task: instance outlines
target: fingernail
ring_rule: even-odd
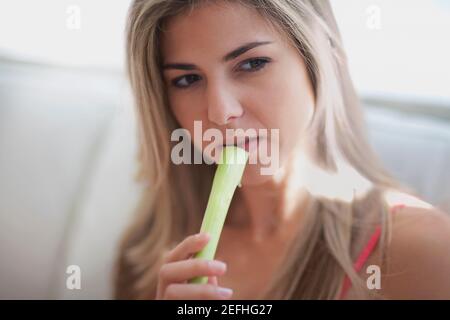
[[[220,297],[227,298],[231,297],[231,296],[233,292],[233,290],[232,289],[219,287],[218,286],[217,291]]]
[[[204,238],[208,238],[207,237],[205,233],[197,233],[195,236],[196,239],[199,240],[203,240]]]
[[[209,267],[215,271],[220,272],[224,272],[226,269],[226,264],[220,261],[215,260],[207,262],[209,263]]]
[[[199,238],[210,239],[210,235],[207,233],[201,233],[200,235],[199,233]]]

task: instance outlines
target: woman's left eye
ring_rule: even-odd
[[[244,62],[240,65],[240,70],[243,70],[249,72],[253,72],[261,69],[265,67],[266,64],[270,62],[270,59],[264,58],[253,58],[255,59],[250,59]]]

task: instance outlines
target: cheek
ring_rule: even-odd
[[[194,111],[193,113],[193,108],[189,108],[189,102],[186,103],[185,99],[183,99],[180,95],[176,95],[169,98],[170,109],[173,115],[180,125],[184,128],[188,129],[188,124],[194,121],[196,116]]]
[[[194,100],[191,95],[185,94],[177,94],[169,98],[170,108],[173,115],[181,127],[186,129],[190,131],[194,129],[194,121],[200,121],[204,122],[204,116],[201,111],[200,104]]]
[[[312,88],[309,79],[303,70],[289,70],[285,68],[281,68],[282,70],[276,72],[270,79],[271,84],[270,89],[261,91],[260,100],[264,102],[260,104],[260,116],[266,126],[271,129],[280,129],[279,134],[280,152],[284,153],[293,148],[305,134],[306,128],[312,117],[314,110],[314,97]]]
[[[178,123],[181,128],[186,129],[189,133],[191,140],[194,146],[199,150],[204,150],[212,141],[203,141],[203,136],[204,132],[207,128],[207,114],[201,110],[200,105],[187,100],[188,99],[183,99],[183,102],[179,102],[172,98],[171,103],[171,111]]]
[[[287,134],[296,135],[303,133],[310,121],[314,112],[314,101],[312,93],[309,89],[307,84],[301,84],[297,85],[292,85],[286,88],[286,103],[282,112],[283,123],[285,124],[284,128],[288,130]]]

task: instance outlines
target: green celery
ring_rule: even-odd
[[[234,146],[225,146],[221,155],[221,161],[218,165],[214,178],[205,213],[202,223],[200,232],[210,234],[210,239],[206,246],[193,257],[196,258],[213,260],[230,204],[236,188],[240,183],[248,158],[248,154],[244,149]],[[209,278],[205,277],[197,277],[190,280],[189,283],[206,284]]]

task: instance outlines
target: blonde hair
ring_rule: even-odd
[[[305,214],[305,224],[297,235],[282,266],[265,297],[273,299],[338,299],[345,274],[352,281],[356,298],[373,297],[353,268],[353,262],[367,236],[376,224],[381,224],[383,230],[380,243],[381,253],[384,254],[390,228],[388,208],[383,196],[385,190],[400,187],[382,168],[367,141],[361,106],[351,81],[338,27],[328,0],[240,0],[236,2],[256,10],[281,32],[288,36],[304,59],[314,89],[316,104],[309,135],[311,156],[317,169],[332,179],[338,177],[343,164],[355,172],[355,184],[347,187],[351,195],[346,200],[320,195],[320,185],[311,195],[312,201]],[[169,159],[171,147],[170,133],[179,126],[170,111],[161,74],[159,44],[162,25],[166,19],[193,9],[207,0],[135,0],[130,7],[127,29],[127,67],[137,109],[140,145],[140,164],[139,179],[147,183],[133,222],[125,233],[121,243],[116,272],[116,298],[155,298],[158,272],[165,252],[187,236],[199,231],[215,168],[210,165],[174,165]],[[371,188],[358,193],[359,181],[367,181]],[[368,222],[369,213],[374,213],[377,219]],[[385,260],[380,256],[381,264]]]

